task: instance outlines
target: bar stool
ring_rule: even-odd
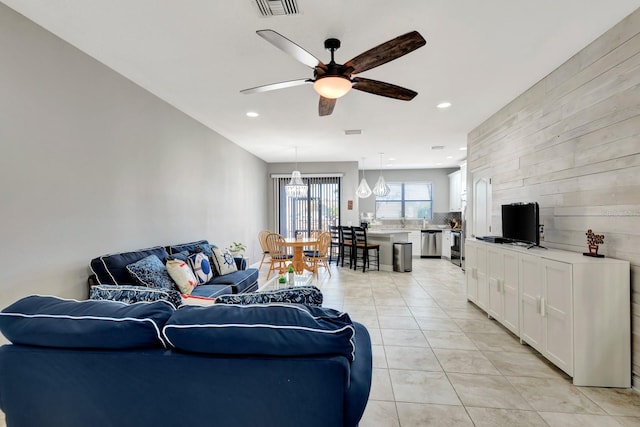
[[[380,244],[368,244],[367,237],[366,228],[360,227],[352,227],[352,245],[353,251],[352,255],[353,261],[353,267],[356,271],[358,268],[358,260],[361,259],[363,264],[362,269],[363,272],[370,267],[370,259],[371,257],[370,252],[375,249],[375,258],[378,272],[380,269],[379,256],[380,248]]]

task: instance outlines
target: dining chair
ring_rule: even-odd
[[[294,256],[287,252],[287,248],[284,244],[285,240],[283,236],[277,233],[271,233],[266,236],[266,242],[270,257],[270,267],[266,278],[269,279],[271,272],[277,269],[280,275],[287,269],[287,262],[291,260]]]
[[[262,257],[260,262],[259,269],[261,269],[264,262],[265,262],[265,258],[269,257],[269,252],[266,241],[266,237],[270,234],[273,233],[269,230],[263,230],[259,232],[258,236],[259,242],[262,252]]]
[[[318,270],[320,266],[324,266],[331,277],[331,273],[327,259],[329,249],[331,242],[331,234],[327,232],[320,233],[314,246],[314,250],[306,255],[305,258],[310,270],[318,277]]]
[[[381,245],[368,243],[367,238],[367,232],[365,227],[352,227],[352,246],[353,252],[352,256],[353,260],[353,267],[356,271],[358,268],[358,260],[362,260],[362,270],[364,273],[366,269],[370,268],[371,251],[375,250],[375,259],[378,271],[380,270],[379,255]],[[350,266],[351,268],[351,261]]]

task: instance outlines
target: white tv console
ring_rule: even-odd
[[[528,344],[573,378],[573,385],[630,388],[631,382],[630,263],[625,261],[608,258],[596,258],[557,249],[532,248],[467,239],[465,243],[467,298],[520,338],[521,343]]]

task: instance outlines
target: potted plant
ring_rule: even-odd
[[[226,249],[235,257],[243,257],[246,247],[243,243],[239,242],[232,242],[232,244]]]

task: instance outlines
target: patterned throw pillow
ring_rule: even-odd
[[[193,253],[188,256],[188,262],[200,285],[206,284],[213,278],[213,274],[211,266],[208,257],[200,250]]]
[[[179,307],[182,303],[181,294],[176,290],[156,289],[140,286],[100,285],[90,287],[89,299],[94,300],[104,300],[117,301],[131,304],[139,302],[151,302],[161,300],[169,301],[175,307]]]
[[[278,302],[303,304],[311,306],[321,306],[323,301],[323,296],[320,290],[314,286],[297,286],[262,292],[256,292],[241,294],[234,294],[222,295],[216,298],[216,304],[262,304]]]
[[[195,276],[191,268],[187,262],[177,259],[172,259],[167,259],[166,268],[171,278],[175,281],[180,292],[189,295],[198,284],[198,280]]]
[[[182,305],[204,306],[208,306],[212,305],[216,303],[216,298],[203,297],[191,295],[184,295],[184,293],[181,297],[182,301]]]
[[[222,250],[218,248],[215,248],[211,251],[213,252],[212,259],[215,267],[219,275],[223,275],[231,273],[237,271],[237,267],[233,256],[226,250]]]
[[[137,283],[138,283],[142,286],[146,286],[151,288],[166,289],[175,289],[175,284],[169,275],[164,264],[162,262],[156,255],[150,255],[134,263],[127,265],[126,268]]]

